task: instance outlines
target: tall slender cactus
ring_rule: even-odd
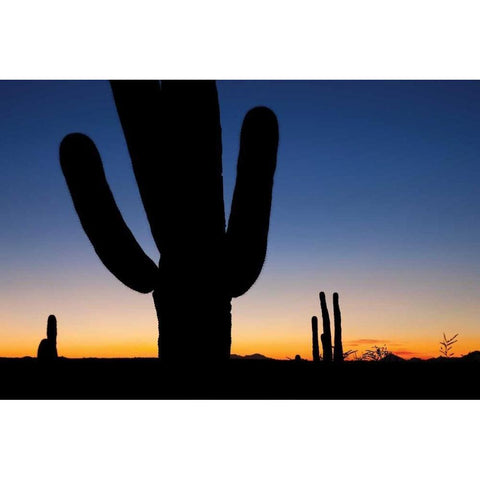
[[[319,295],[320,300],[323,323],[323,335],[322,333],[321,338],[323,353],[323,361],[326,363],[332,363],[332,343],[331,338],[330,319],[328,310],[326,302],[325,294],[322,290]]]
[[[342,340],[341,315],[339,304],[339,297],[338,293],[334,293],[333,296],[334,320],[334,363],[342,363],[344,360]]]
[[[318,337],[318,319],[316,316],[312,316],[311,322],[312,326],[312,351],[313,361],[315,362],[319,362],[320,360],[319,348]]]
[[[87,136],[77,133],[66,136],[60,145],[60,162],[79,219],[98,256],[111,273],[127,286],[141,293],[152,292],[158,318],[159,335],[158,346],[160,358],[166,361],[210,360],[217,361],[229,358],[231,341],[231,299],[245,293],[258,278],[265,258],[278,139],[278,127],[275,115],[266,107],[257,107],[247,112],[241,131],[236,183],[228,225],[226,229],[223,195],[221,129],[217,90],[215,81],[123,81],[111,81],[113,95],[131,158],[134,172],[153,237],[161,256],[158,267],[143,251],[122,218],[106,180],[99,154],[94,144]]]
[[[323,351],[323,358],[324,362],[328,363],[332,362],[332,345],[329,313],[324,292],[319,293],[323,322],[323,334],[321,335],[321,339]],[[339,295],[335,292],[333,295],[334,323],[334,350],[333,359],[335,363],[341,363],[344,359],[342,339],[341,314],[339,304]],[[313,317],[312,319],[312,329],[313,327]]]

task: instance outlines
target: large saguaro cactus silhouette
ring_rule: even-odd
[[[265,259],[278,140],[278,127],[275,115],[268,108],[258,107],[249,111],[244,120],[241,132],[236,182],[228,225],[226,230],[223,192],[221,131],[218,99],[215,81],[136,81],[111,81],[112,91],[132,162],[133,168],[153,237],[160,253],[158,267],[143,251],[122,218],[106,180],[99,154],[94,144],[87,136],[77,133],[66,136],[60,145],[60,160],[63,172],[81,223],[96,252],[106,267],[127,286],[141,293],[152,292],[158,318],[159,334],[158,346],[160,359],[175,362],[198,360],[218,361],[229,358],[231,341],[231,299],[245,293],[257,279]]]

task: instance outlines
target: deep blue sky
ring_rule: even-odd
[[[250,323],[277,344],[290,334],[299,339],[308,329],[308,315],[318,314],[318,290],[339,291],[352,320],[352,338],[379,336],[410,338],[412,325],[424,318],[433,337],[447,328],[480,338],[480,327],[474,323],[479,310],[476,298],[480,245],[479,199],[480,163],[480,81],[220,81],[218,87],[222,121],[226,210],[228,214],[234,180],[239,134],[243,117],[250,107],[266,104],[276,112],[281,129],[267,262],[261,278],[238,306],[237,336],[248,342]],[[75,297],[80,288],[84,304],[111,293],[98,293],[97,281],[128,301],[130,293],[101,266],[79,225],[58,162],[58,146],[64,135],[77,130],[93,138],[102,156],[112,190],[130,228],[153,259],[158,258],[141,205],[109,85],[107,81],[1,81],[0,86],[0,269],[0,324],[27,330],[36,310],[42,319],[49,304],[58,309],[64,296]],[[115,330],[115,309],[106,314]],[[14,315],[21,304],[29,309]],[[67,324],[70,310],[62,312]],[[79,319],[77,334],[84,324]]]

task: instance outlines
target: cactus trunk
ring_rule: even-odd
[[[339,306],[339,298],[338,293],[334,293],[333,296],[334,318],[334,361],[337,363],[341,363],[344,361],[343,352],[342,339],[341,318],[341,314]]]
[[[323,323],[323,333],[321,337],[323,352],[323,356],[324,362],[328,363],[332,363],[332,345],[331,336],[330,319],[324,291],[319,293]]]
[[[158,320],[158,352],[160,358],[176,363],[201,360],[209,362],[226,360],[230,357],[231,335],[231,298],[220,284],[214,286],[210,283],[203,283],[186,275],[182,275],[178,267],[178,263],[174,263],[175,267],[167,271],[162,258],[160,265],[160,281],[158,287],[152,292]]]
[[[318,318],[314,315],[311,320],[312,324],[312,351],[313,361],[315,362],[319,362],[320,360],[319,350],[318,335]]]

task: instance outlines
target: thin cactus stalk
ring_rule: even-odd
[[[217,90],[215,81],[131,81],[111,81],[111,87],[142,200],[153,237],[160,253],[158,266],[146,255],[123,220],[106,180],[100,156],[94,144],[87,136],[77,133],[65,136],[60,148],[60,162],[79,219],[98,256],[111,273],[127,286],[141,293],[152,293],[157,313],[159,332],[158,349],[160,358],[169,362],[209,360],[216,361],[229,359],[231,340],[231,299],[243,294],[253,285],[260,273],[265,259],[278,139],[278,127],[275,115],[266,107],[257,107],[247,113],[242,126],[236,181],[229,220],[226,228],[223,194],[221,129]]]
[[[325,296],[325,292],[320,292],[319,296],[320,298],[321,309],[323,322],[323,335],[322,333],[321,338],[323,353],[323,358],[324,362],[328,363],[332,363],[332,343],[331,336],[330,319]]]
[[[320,362],[319,346],[318,339],[318,318],[314,315],[311,320],[312,326],[312,351],[313,361],[317,363]]]
[[[339,297],[338,293],[334,293],[333,296],[334,320],[334,363],[342,363],[344,360],[342,341],[341,316],[339,305]]]

